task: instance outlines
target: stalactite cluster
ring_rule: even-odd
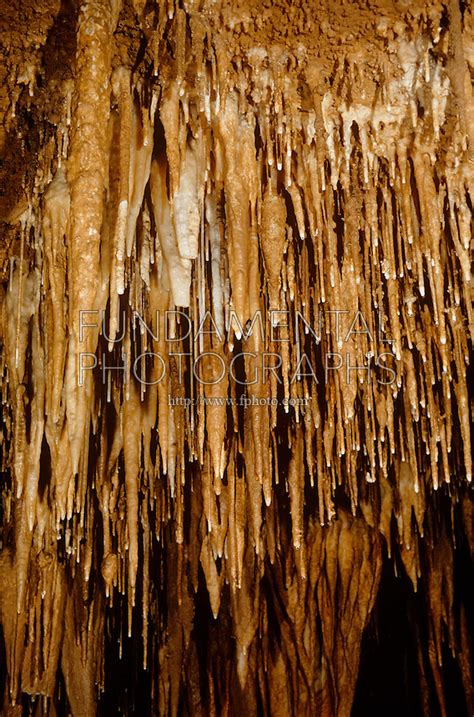
[[[89,0],[67,8],[47,2],[35,43],[10,53],[2,141],[12,167],[15,146],[23,159],[2,202],[3,230],[2,397],[3,538],[0,556],[0,611],[5,647],[4,714],[22,714],[26,693],[49,714],[66,698],[72,715],[94,715],[108,689],[108,662],[134,642],[149,680],[149,714],[349,715],[355,695],[363,637],[374,612],[384,563],[408,580],[424,602],[426,624],[417,638],[420,701],[425,714],[447,714],[444,666],[447,650],[456,666],[468,713],[473,713],[468,606],[461,581],[454,580],[457,550],[473,547],[471,405],[468,370],[472,351],[472,204],[474,197],[474,36],[470,3],[327,3],[305,0],[270,3]],[[133,696],[120,709],[132,711]]]

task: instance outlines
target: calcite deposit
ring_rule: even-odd
[[[474,197],[474,26],[471,0],[341,0],[168,0],[0,1],[0,148],[0,252],[2,431],[0,591],[2,714],[290,715],[392,714],[456,716],[474,714],[471,667],[473,522],[472,497],[472,209]]]

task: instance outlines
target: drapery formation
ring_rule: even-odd
[[[462,580],[455,580],[457,550],[473,551],[471,413],[468,379],[472,320],[471,251],[474,162],[473,31],[470,5],[455,2],[326,6],[323,2],[162,4],[93,0],[73,7],[44,3],[44,14],[24,10],[36,38],[10,49],[2,141],[11,179],[4,192],[3,407],[2,461],[3,549],[0,558],[0,609],[5,647],[5,712],[21,714],[21,694],[41,695],[48,711],[67,699],[73,715],[95,715],[99,692],[108,690],[108,665],[134,640],[150,680],[148,711],[154,714],[350,714],[356,689],[362,640],[376,602],[384,563],[407,577],[424,602],[425,624],[417,640],[420,705],[447,715],[444,662],[450,649],[468,711],[472,713],[468,603]],[[122,710],[132,711],[133,694]]]

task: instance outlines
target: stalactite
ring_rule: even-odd
[[[444,663],[447,648],[457,663],[468,710],[472,710],[467,601],[456,577],[457,555],[472,553],[472,401],[468,369],[472,356],[472,36],[466,4],[414,3],[411,12],[377,4],[377,12],[350,2],[338,10],[316,1],[252,6],[223,1],[202,9],[194,1],[153,8],[151,3],[89,0],[78,5],[69,78],[48,74],[37,56],[11,58],[16,71],[9,83],[8,127],[35,156],[3,217],[7,238],[2,285],[2,406],[3,530],[0,557],[0,615],[6,654],[4,712],[14,714],[24,694],[44,697],[51,715],[64,698],[57,693],[60,667],[71,714],[95,715],[110,690],[111,639],[121,659],[136,649],[150,684],[150,714],[297,714],[350,715],[368,626],[374,617],[385,570],[398,571],[426,607],[424,629],[414,625],[421,699],[436,699],[442,715],[448,714]],[[59,8],[51,8],[51,37],[60,21]],[[43,27],[37,50],[50,42]],[[135,710],[131,694],[123,712]]]

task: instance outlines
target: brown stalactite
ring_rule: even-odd
[[[370,640],[383,644],[384,609],[406,612],[402,659],[416,667],[406,692],[423,714],[473,713],[470,593],[461,571],[473,568],[472,467],[472,262],[474,25],[472,3],[292,0],[277,2],[92,0],[71,4],[14,0],[0,12],[0,122],[0,219],[1,375],[2,379],[0,597],[4,688],[2,714],[140,714],[350,716],[374,703],[357,689],[370,667]],[[386,585],[402,585],[405,605],[392,606]],[[383,655],[388,673],[396,663],[389,648]]]

